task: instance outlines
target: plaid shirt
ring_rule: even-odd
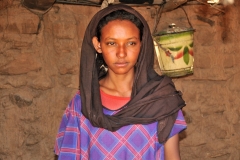
[[[79,92],[78,92],[71,101],[68,106],[64,113],[56,139],[55,148],[55,153],[59,156],[59,160],[127,160],[164,160],[164,146],[158,142],[157,131],[157,122],[145,125],[139,124],[135,125],[131,125],[125,126],[114,132],[112,132],[102,128],[93,127],[89,121],[81,112],[81,98]],[[186,123],[182,114],[182,111],[180,110],[177,118],[170,134],[169,138],[180,132],[186,128]],[[104,108],[104,114],[112,115],[117,112]],[[117,102],[115,98],[116,104]]]

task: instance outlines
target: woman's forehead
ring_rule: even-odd
[[[132,22],[128,20],[114,20],[107,23],[102,29],[101,34],[102,34],[101,36],[105,38],[116,38],[120,39],[122,38],[126,39],[135,38],[139,39],[140,35],[139,32],[140,34],[139,28]]]

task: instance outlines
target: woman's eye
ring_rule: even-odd
[[[114,45],[115,45],[115,42],[107,42],[107,45],[111,45],[109,46]]]
[[[133,46],[131,45],[136,45],[136,43],[134,42],[128,42],[128,45]]]

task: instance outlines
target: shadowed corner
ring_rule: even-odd
[[[187,127],[186,129],[179,133],[179,141],[181,141],[186,138],[187,138],[187,134],[186,131]],[[191,117],[188,116],[186,112],[187,111],[182,110],[183,115],[187,124],[191,123]]]
[[[181,141],[187,137],[186,130],[183,130],[183,131],[179,133],[179,141]]]

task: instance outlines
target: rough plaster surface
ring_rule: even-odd
[[[90,19],[99,8],[86,6],[55,4],[46,14],[37,14],[30,11],[21,5],[20,1],[4,0],[0,2],[0,138],[0,160],[52,160],[56,158],[53,152],[55,138],[62,115],[68,103],[78,88],[80,51],[85,29]],[[236,160],[240,159],[240,123],[239,119],[240,111],[240,59],[239,48],[240,5],[238,1],[236,4],[219,10],[203,5],[186,5],[184,8],[195,31],[194,36],[194,75],[173,79],[177,88],[183,92],[183,96],[188,106],[183,109],[188,126],[187,130],[181,133],[180,149],[182,160]],[[162,14],[158,27],[159,31],[167,27],[172,21],[178,25],[189,26],[182,8]],[[151,7],[138,7],[137,9],[147,20],[153,30],[155,9]]]

